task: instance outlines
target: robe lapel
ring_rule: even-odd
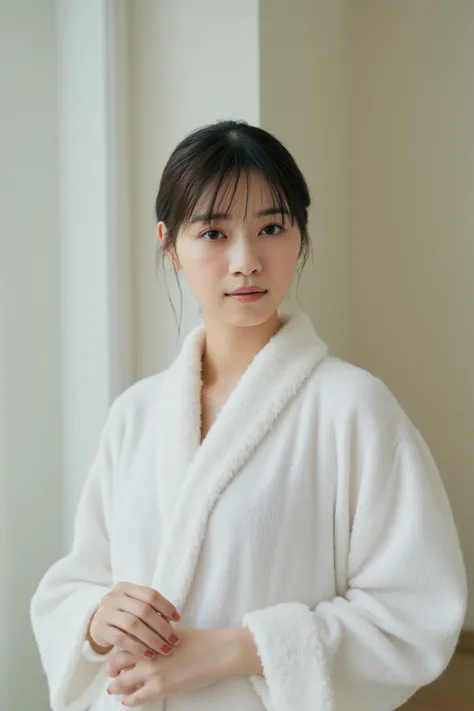
[[[158,478],[158,506],[160,514],[161,534],[169,528],[180,488],[193,459],[200,446],[201,390],[201,363],[205,334],[204,327],[198,327],[191,332],[184,342],[180,354],[165,374],[160,394],[157,441],[159,467]]]
[[[179,608],[183,608],[192,581],[210,513],[222,492],[272,427],[280,413],[318,364],[327,354],[327,347],[316,335],[308,317],[302,314],[286,318],[284,325],[255,358],[231,395],[203,443],[199,447],[200,429],[200,407],[201,357],[204,334],[202,328],[190,334],[177,361],[168,372],[166,382],[166,402],[170,397],[168,427],[169,439],[161,444],[168,450],[165,458],[169,467],[168,471],[161,470],[159,477],[160,510],[164,510],[167,523],[160,546],[160,553],[152,585]]]

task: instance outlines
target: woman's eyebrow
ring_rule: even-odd
[[[190,224],[201,223],[207,223],[212,221],[221,220],[230,220],[232,216],[227,213],[215,213],[211,214],[205,214],[197,215],[191,219]]]
[[[289,211],[285,208],[280,208],[273,206],[272,207],[266,208],[258,212],[255,216],[257,217],[261,217],[275,215],[279,214],[280,215],[285,215],[289,216]]]
[[[201,223],[208,223],[213,221],[232,220],[232,215],[225,213],[214,213],[210,215],[206,214],[197,215],[192,218],[190,224]],[[286,208],[268,207],[255,214],[255,217],[261,217],[275,215],[289,215],[289,212]]]

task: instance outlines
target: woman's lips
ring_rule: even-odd
[[[250,303],[258,301],[262,299],[267,293],[267,291],[256,291],[252,292],[236,292],[227,294],[230,298],[246,303]]]

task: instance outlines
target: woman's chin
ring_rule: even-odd
[[[239,308],[230,310],[226,309],[222,316],[222,321],[230,325],[237,327],[246,328],[262,326],[274,318],[278,317],[276,305],[271,305],[267,304],[249,304],[243,305]]]

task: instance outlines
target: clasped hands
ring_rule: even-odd
[[[109,655],[107,662],[108,673],[112,678],[107,690],[108,694],[123,696],[122,704],[127,707],[135,707],[176,694],[192,691],[212,684],[226,677],[235,676],[261,674],[262,670],[250,630],[246,628],[207,630],[184,628],[174,629],[171,625],[171,620],[179,621],[180,617],[173,605],[153,589],[129,583],[119,583],[103,600],[91,619],[87,633],[87,638],[93,650],[100,654],[108,654],[115,646],[119,650]]]
[[[108,693],[123,696],[123,706],[134,707],[159,699],[165,699],[172,695],[198,689],[212,684],[225,677],[239,674],[239,659],[237,637],[238,630],[209,630],[179,629],[180,643],[168,656],[156,655],[153,659],[139,658],[127,651],[118,651],[111,654],[107,662],[108,673],[112,680],[108,687]]]

